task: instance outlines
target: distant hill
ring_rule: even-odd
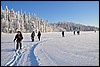
[[[99,28],[94,26],[88,26],[80,24],[78,24],[71,22],[59,22],[57,23],[49,23],[49,24],[51,27],[53,31],[58,31],[56,32],[65,31],[72,31],[76,30],[77,32],[77,30],[84,31],[96,31],[94,30],[99,31]]]

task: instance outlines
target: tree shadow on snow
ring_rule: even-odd
[[[0,42],[3,43],[14,43],[10,41],[11,42]]]
[[[30,41],[21,41],[24,42],[32,42]]]
[[[21,41],[24,42],[33,42],[31,41]],[[39,42],[39,40],[35,40],[34,42]]]
[[[15,51],[15,49],[2,49],[1,52],[10,52]]]

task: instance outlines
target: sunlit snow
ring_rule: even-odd
[[[35,37],[35,41],[33,42],[31,42],[31,33],[22,33],[24,38],[22,42],[23,51],[18,50],[15,54],[15,49],[16,45],[14,44],[17,44],[13,42],[14,37],[16,34],[17,33],[12,34],[8,34],[2,33],[1,36],[1,66],[99,66],[99,32],[90,31],[88,32],[81,32],[80,35],[73,35],[73,32],[65,32],[65,37],[61,37],[61,32],[54,32],[42,33],[41,41],[38,41],[38,39],[36,35]]]

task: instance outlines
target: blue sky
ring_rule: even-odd
[[[87,25],[91,25],[99,27],[99,1],[1,1],[1,5],[4,10],[7,5],[10,11],[12,8],[16,11],[21,11],[22,9],[23,14],[25,10],[27,15],[28,13],[29,12],[31,13],[29,14],[35,13],[37,17],[45,19],[44,20],[44,21],[48,20],[50,24],[51,23],[55,23],[60,21],[64,21],[78,23]]]

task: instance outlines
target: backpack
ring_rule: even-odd
[[[31,37],[34,37],[35,35],[35,33],[33,33],[32,32]]]

